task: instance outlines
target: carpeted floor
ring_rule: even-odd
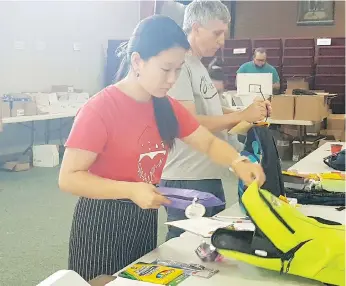
[[[57,184],[58,168],[35,168],[26,172],[14,173],[0,172],[0,286],[20,286],[35,285],[57,270],[66,268],[69,231],[74,207],[77,198],[62,192],[58,190]],[[236,201],[236,180],[231,178],[225,182],[228,205]],[[163,224],[166,219],[166,212],[160,209],[158,238],[159,243],[163,243],[167,229]]]

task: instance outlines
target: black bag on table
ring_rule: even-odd
[[[345,206],[345,193],[339,192],[332,192],[324,190],[314,190],[314,189],[309,191],[301,190],[290,189],[286,189],[286,193],[287,197],[292,198],[296,198],[299,204],[315,205],[334,206]]]
[[[345,149],[344,149],[339,152],[340,153],[333,154],[325,158],[324,159],[324,163],[335,170],[341,171],[345,171]]]

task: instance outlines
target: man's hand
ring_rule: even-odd
[[[271,106],[269,101],[263,101],[255,100],[253,104],[252,104],[247,108],[241,112],[241,119],[251,123],[261,121],[270,116],[271,112]]]
[[[267,105],[266,106],[268,113],[268,117],[270,117],[272,113],[272,109],[271,102],[268,100],[263,100],[263,98],[259,96],[255,98],[254,101],[254,102],[256,101],[263,102]]]

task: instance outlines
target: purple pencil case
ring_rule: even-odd
[[[224,205],[225,203],[218,198],[212,194],[195,190],[189,189],[184,189],[164,187],[158,187],[159,192],[170,200],[171,202],[167,207],[185,210],[189,205],[191,205],[195,197],[198,200],[195,202],[201,204],[206,207],[212,207]]]

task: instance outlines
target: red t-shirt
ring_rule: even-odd
[[[81,108],[76,117],[70,134],[65,147],[87,150],[98,154],[97,158],[89,170],[92,173],[101,177],[120,181],[158,183],[161,177],[163,168],[167,158],[168,149],[162,141],[155,120],[153,105],[152,101],[146,102],[139,102],[121,92],[116,86],[109,86],[93,97]],[[186,137],[195,131],[199,125],[195,118],[178,102],[172,98],[168,97],[178,121],[180,134],[179,138]]]

